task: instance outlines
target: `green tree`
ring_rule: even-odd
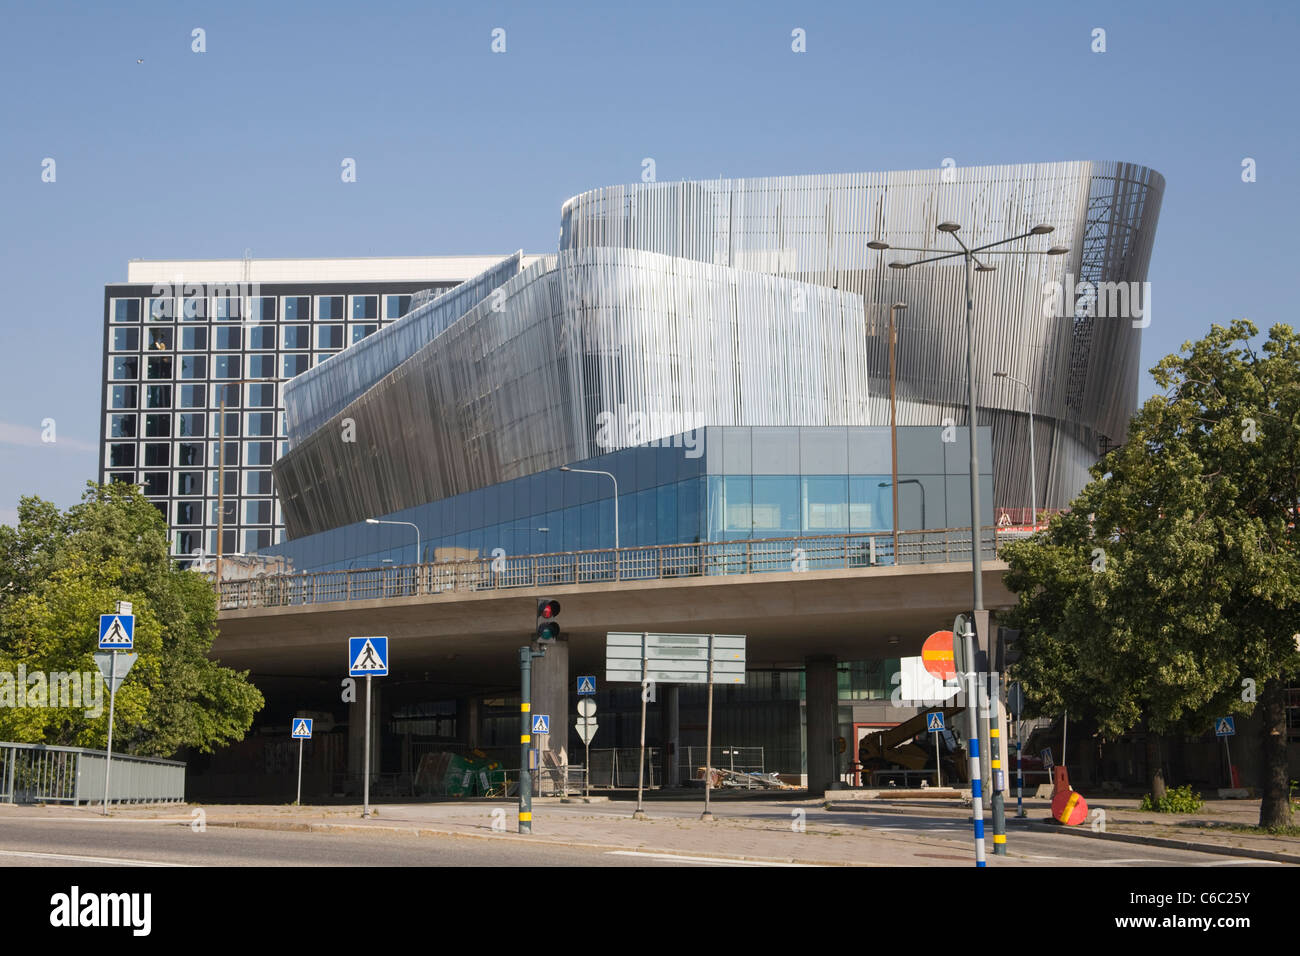
[[[112,610],[117,600],[131,600],[136,618],[135,650],[140,656],[116,698],[114,746],[132,754],[170,756],[187,747],[207,752],[220,745],[242,739],[264,702],[261,693],[247,681],[247,673],[224,668],[207,656],[216,632],[215,597],[210,583],[197,573],[177,570],[169,556],[167,529],[155,507],[133,486],[122,484],[99,486],[91,483],[81,502],[64,512],[34,496],[20,500],[18,527],[0,527],[0,672],[75,671],[94,673],[99,615]],[[87,714],[87,707],[0,707],[0,739],[94,747],[107,744],[107,703],[102,714]]]
[[[1241,319],[1163,359],[1151,373],[1165,393],[1147,400],[1130,424],[1128,440],[1092,467],[1093,479],[1064,513],[1032,540],[1009,545],[1002,553],[1011,566],[1006,581],[1021,601],[1010,617],[1025,632],[1023,658],[1017,672],[1040,712],[1088,713],[1109,737],[1146,725],[1149,756],[1159,733],[1207,731],[1216,715],[1258,712],[1262,723],[1264,765],[1260,825],[1273,826],[1289,823],[1284,688],[1300,670],[1300,542],[1295,512],[1300,500],[1300,339],[1287,325],[1274,326],[1260,349],[1251,346],[1258,329]],[[1154,796],[1164,788],[1153,779]]]

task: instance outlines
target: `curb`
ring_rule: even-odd
[[[1238,847],[1201,843],[1193,841],[1126,833],[1102,832],[1069,828],[1054,823],[1028,822],[1018,826],[1041,832],[1059,833],[1077,837],[1116,841],[1140,845],[1186,850],[1211,854],[1269,861],[1300,865],[1300,855]]]
[[[521,834],[482,834],[423,827],[406,827],[375,825],[264,821],[232,821],[228,822],[208,822],[207,827],[215,827],[306,832],[325,832],[334,831],[355,833],[382,832],[419,836],[439,836],[471,839],[508,840]],[[886,864],[799,859],[790,857],[771,857],[724,854],[708,851],[687,851],[671,848],[660,848],[643,845],[632,846],[568,841],[532,837],[524,841],[530,845],[544,845],[627,852],[656,853],[673,856],[705,857],[722,861],[801,864],[811,866],[842,867],[878,867]]]

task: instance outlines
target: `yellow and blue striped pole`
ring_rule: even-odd
[[[963,666],[967,697],[966,704],[968,744],[968,775],[972,788],[972,817],[975,842],[976,867],[986,867],[982,784],[980,772],[980,759],[978,721],[978,678],[974,666],[975,657],[973,624],[961,614],[957,619],[954,630],[955,640],[959,632],[964,647]]]
[[[989,698],[987,702],[990,724],[990,755],[993,791],[991,799],[992,811],[994,854],[1002,856],[1007,856],[1005,812],[1004,802],[1005,776],[1001,763],[1000,729],[999,722],[1000,688],[999,674],[994,672],[989,674]]]

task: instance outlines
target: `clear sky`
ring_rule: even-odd
[[[1152,263],[1153,324],[1144,334],[1144,367],[1220,322],[1245,315],[1261,326],[1294,321],[1292,227],[1299,220],[1297,93],[1300,5],[1293,2],[883,3],[847,2],[642,3],[218,2],[10,3],[0,33],[0,285],[5,299],[0,324],[0,522],[12,521],[18,496],[36,492],[66,507],[97,472],[104,283],[125,280],[128,259],[365,256],[554,251],[561,201],[591,187],[640,180],[642,158],[655,158],[658,180],[937,167],[948,156],[960,166],[1083,159],[1133,161],[1159,170],[1167,181]],[[357,183],[340,182],[342,158],[357,159]],[[56,443],[39,441],[45,418],[56,420]],[[791,52],[793,29],[806,30],[806,53]],[[1241,181],[1245,157],[1257,161],[1257,182]],[[505,29],[506,53],[492,53],[492,30]],[[1094,27],[1106,30],[1106,52],[1092,53]],[[206,53],[191,52],[193,29],[205,30]],[[42,182],[42,161],[56,160],[56,182]]]

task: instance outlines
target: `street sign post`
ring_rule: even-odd
[[[638,799],[634,819],[645,819],[642,807],[646,706],[652,683],[704,683],[708,685],[708,699],[706,729],[705,807],[701,820],[711,821],[711,744],[713,687],[715,683],[745,684],[745,635],[607,632],[606,680],[615,681],[640,681],[642,687],[641,756],[638,771]]]
[[[1225,757],[1227,762],[1228,786],[1233,787],[1235,783],[1229,745],[1229,738],[1235,735],[1235,719],[1229,715],[1215,720],[1215,732],[1217,736],[1223,739],[1225,750]]]
[[[934,733],[934,738],[936,758],[936,786],[941,788],[941,770],[939,744],[939,735],[945,730],[944,715],[943,711],[927,712],[927,730]]]
[[[589,745],[598,727],[595,717],[596,709],[596,702],[590,697],[582,697],[577,704],[577,709],[579,717],[576,723],[577,732],[584,745],[584,799],[589,800]],[[579,687],[581,688],[583,679],[579,677]],[[591,679],[593,687],[594,693],[594,679]]]
[[[299,752],[299,761],[297,783],[297,798],[294,805],[301,805],[301,789],[304,740],[311,739],[313,720],[310,718],[296,717],[291,723],[291,739],[297,739],[300,745]]]
[[[108,815],[109,785],[115,712],[115,694],[138,658],[136,653],[122,654],[119,661],[119,648],[130,650],[133,645],[134,617],[129,612],[131,607],[130,603],[118,602],[119,612],[125,604],[126,613],[111,615],[101,615],[99,638],[99,647],[110,648],[110,653],[94,653],[96,664],[108,683],[110,691],[110,709],[106,757],[103,814]]]
[[[388,636],[383,636],[349,637],[348,657],[349,665],[349,675],[353,677],[364,676],[366,680],[363,798],[363,818],[371,816],[369,805],[370,760],[371,678],[375,676],[387,676],[389,671]]]
[[[1015,738],[1016,751],[1017,791],[1017,818],[1023,818],[1027,816],[1023,803],[1022,745],[1020,719],[1023,712],[1024,702],[1023,690],[1019,682],[1013,682],[1008,686],[1007,703],[1008,711],[1015,722],[1013,726]]]
[[[977,677],[973,670],[975,660],[974,629],[972,622],[963,613],[955,617],[953,628],[955,667],[960,674],[967,697],[966,704],[968,747],[968,774],[972,789],[972,817],[977,867],[986,867],[985,852],[982,783],[980,775],[979,731],[977,709],[978,696]]]

